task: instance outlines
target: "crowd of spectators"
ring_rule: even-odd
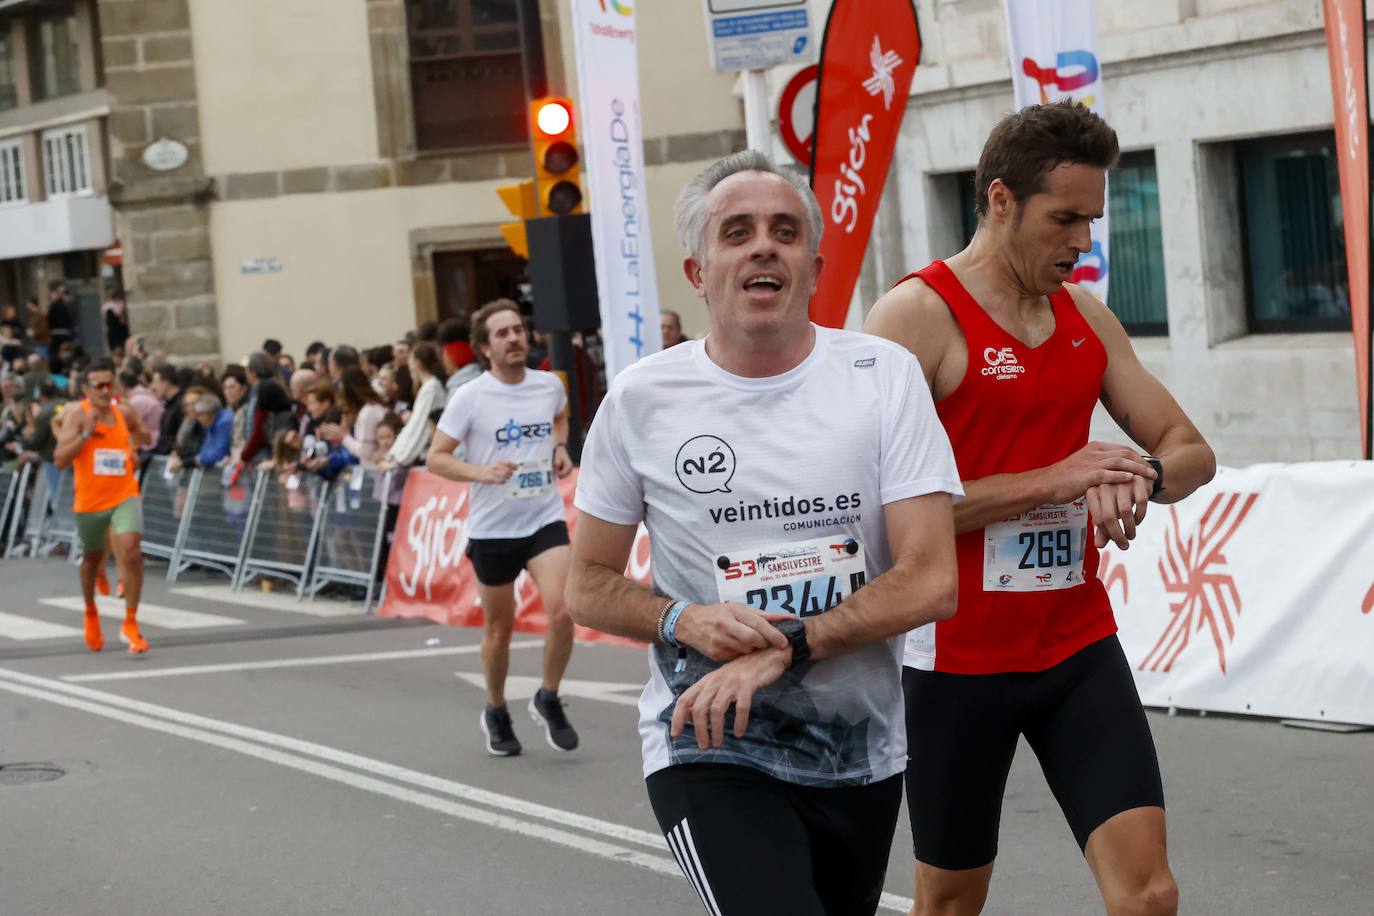
[[[426,323],[394,342],[361,349],[349,344],[310,343],[299,362],[272,338],[238,364],[190,366],[173,362],[165,353],[147,351],[114,320],[125,320],[122,296],[103,310],[110,353],[117,360],[117,396],[132,406],[154,438],[141,452],[145,466],[153,456],[166,455],[168,471],[217,468],[236,479],[248,471],[270,471],[294,490],[307,474],[330,480],[353,465],[402,471],[422,463],[439,416],[452,392],[483,373],[464,318]],[[65,286],[57,285],[45,310],[30,301],[24,314],[11,305],[0,309],[0,466],[31,462],[49,476],[50,494],[56,490],[57,471],[52,462],[54,420],[71,400],[80,398],[80,376],[89,359],[72,337],[71,308],[64,300]],[[577,338],[576,360],[586,379],[578,386],[586,424],[605,385],[596,337]],[[550,368],[546,339],[533,332],[529,360],[532,368]],[[398,507],[405,474],[398,474],[390,502]]]

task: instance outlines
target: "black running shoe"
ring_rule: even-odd
[[[494,756],[515,756],[521,753],[522,747],[514,732],[510,714],[506,707],[495,708],[487,706],[480,718],[480,726],[486,738],[487,751]]]
[[[531,699],[529,706],[529,711],[533,720],[545,729],[546,739],[551,748],[562,751],[572,751],[578,747],[579,741],[577,733],[569,722],[564,711],[562,700],[555,694],[549,694],[541,687]]]

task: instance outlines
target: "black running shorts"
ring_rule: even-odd
[[[473,539],[468,542],[466,554],[471,561],[478,581],[484,586],[499,586],[513,583],[531,559],[552,548],[570,544],[567,525],[560,521],[544,526],[532,535],[521,538],[499,539]]]
[[[878,907],[901,800],[901,775],[868,785],[831,788],[792,785],[745,766],[685,763],[660,770],[646,778],[651,804],[675,858],[710,915],[722,916],[871,916]]]
[[[1019,735],[1025,735],[1082,850],[1092,832],[1113,815],[1138,807],[1165,805],[1154,744],[1128,663],[1116,635],[1091,644],[1057,665],[1042,672],[971,675],[904,669],[909,756],[906,777],[915,859],[941,869],[970,869],[990,864],[996,857],[1002,800]]]

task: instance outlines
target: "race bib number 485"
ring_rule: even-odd
[[[866,572],[863,546],[846,535],[737,551],[718,557],[714,571],[720,601],[745,604],[765,612],[787,613],[799,617],[815,616],[832,608],[865,584]]]
[[[983,591],[1028,591],[1055,590],[1074,587],[1083,583],[1083,567],[1088,515],[1084,499],[1065,504],[1041,506],[1027,511],[1015,518],[992,524],[985,528]]]
[[[104,476],[121,477],[127,475],[127,453],[121,449],[96,449],[94,453],[93,471],[96,476]]]

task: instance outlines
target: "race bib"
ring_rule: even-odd
[[[545,495],[553,485],[552,458],[543,459],[521,462],[506,483],[505,488],[507,498],[518,499],[528,499]]]
[[[762,611],[787,613],[802,618],[820,614],[832,608],[866,583],[864,551],[861,544],[846,535],[787,543],[768,548],[741,550],[717,558],[714,572],[720,601],[744,604]]]
[[[1041,506],[1024,512],[1018,517],[988,525],[985,530],[983,591],[1008,591],[1019,592],[1063,589],[1082,585],[1088,514],[1085,500],[1080,499],[1068,504]]]
[[[121,449],[98,448],[94,452],[93,473],[97,476],[122,477],[127,475],[128,459],[127,453]]]

